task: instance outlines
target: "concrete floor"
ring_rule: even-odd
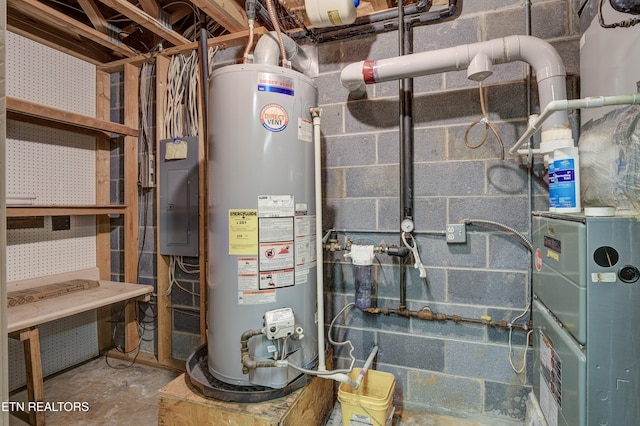
[[[157,425],[157,391],[180,374],[179,373],[137,364],[129,366],[130,363],[109,358],[108,366],[104,357],[99,357],[72,369],[45,379],[44,386],[45,402],[87,402],[89,411],[50,411],[45,414],[46,425],[120,425],[133,424],[141,426]],[[11,401],[27,401],[26,390],[11,396]],[[9,426],[28,425],[11,415]]]
[[[109,359],[110,368],[103,357],[99,357],[72,369],[45,379],[44,392],[46,402],[87,403],[88,411],[50,411],[46,413],[46,424],[50,426],[63,425],[117,425],[134,424],[138,426],[150,426],[158,424],[157,413],[158,406],[157,391],[173,380],[180,373],[137,364],[130,366],[128,362]],[[394,421],[394,426],[490,426],[483,423],[468,420],[405,410]],[[338,402],[325,426],[341,426],[341,410]],[[12,394],[11,401],[27,401],[26,390]],[[11,415],[9,426],[22,426],[27,424]]]

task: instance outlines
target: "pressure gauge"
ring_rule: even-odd
[[[405,218],[401,223],[401,229],[403,232],[407,232],[409,233],[413,231],[414,229],[414,224],[412,220],[408,218]]]

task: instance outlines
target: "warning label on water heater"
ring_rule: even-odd
[[[260,113],[260,121],[263,127],[268,130],[274,132],[279,132],[284,130],[288,125],[288,115],[285,108],[278,104],[272,103],[264,106]]]

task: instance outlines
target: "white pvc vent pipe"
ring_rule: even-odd
[[[524,155],[531,153],[542,153],[539,151],[526,149],[518,150],[522,145],[542,127],[544,122],[556,112],[574,109],[593,108],[597,108],[605,106],[622,105],[640,104],[640,92],[632,94],[623,95],[591,97],[582,99],[566,100],[559,100],[548,103],[545,108],[539,116],[532,117],[527,130],[508,152],[513,155],[519,154]]]
[[[467,69],[476,55],[481,54],[486,55],[493,64],[499,64],[520,61],[528,62],[536,72],[541,110],[552,101],[566,100],[566,73],[562,60],[556,50],[546,41],[531,36],[516,35],[478,43],[378,60],[367,60],[351,64],[344,68],[341,74],[341,83],[351,91],[352,98],[362,98],[366,93],[365,85],[381,82],[451,71]],[[543,140],[562,140],[571,139],[571,132],[566,111],[561,111],[548,118],[543,127]]]

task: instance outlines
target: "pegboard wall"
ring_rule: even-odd
[[[96,191],[96,170],[95,137],[16,121],[8,120],[6,153],[7,167],[7,194],[32,194],[36,196],[33,204],[48,205],[54,204],[71,205],[89,205],[95,203]]]
[[[70,230],[52,231],[51,217],[44,217],[44,228],[38,229],[7,230],[7,281],[10,282],[50,275],[89,268],[96,266],[96,240],[95,217],[91,216],[71,216]]]
[[[43,376],[47,376],[65,369],[98,355],[98,344],[96,318],[96,311],[89,311],[43,324],[39,327]],[[9,339],[9,364],[10,368],[9,381],[9,389],[12,391],[26,384],[26,379],[23,347],[21,342]]]
[[[35,195],[33,203],[37,205],[95,205],[96,193],[96,143],[94,137],[58,129],[9,120],[7,124],[6,163],[6,190],[8,194]],[[7,32],[7,95],[44,105],[95,117],[96,105],[96,66],[18,35]],[[70,231],[51,231],[51,217],[45,217],[45,229],[14,230],[7,233],[7,278],[9,282],[93,267],[96,265],[96,233],[94,216],[72,216]]]
[[[31,40],[22,36],[7,31],[6,67],[7,89],[7,96],[13,97],[64,110],[95,117],[96,111],[96,67],[89,63]]]

